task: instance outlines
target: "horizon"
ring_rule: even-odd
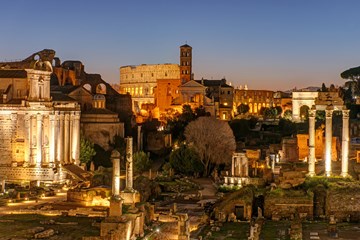
[[[295,88],[299,89],[322,84],[340,86],[346,82],[341,78],[340,73],[350,68],[360,66],[360,52],[357,41],[360,33],[357,27],[356,10],[360,3],[353,0],[344,2],[320,0],[316,1],[289,2],[284,0],[247,2],[229,1],[222,3],[215,1],[186,1],[169,3],[165,1],[140,1],[128,3],[87,1],[85,6],[82,2],[63,1],[62,4],[42,1],[30,2],[24,1],[8,2],[2,5],[3,13],[0,18],[3,24],[3,36],[0,40],[0,60],[24,59],[33,53],[48,48],[55,50],[61,61],[78,60],[84,64],[86,72],[100,74],[104,80],[111,84],[119,82],[119,70],[121,66],[146,64],[179,63],[179,47],[185,43],[193,47],[193,72],[196,79],[220,79],[225,77],[234,87],[247,84],[249,89],[261,89],[286,91]]]

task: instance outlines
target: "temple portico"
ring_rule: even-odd
[[[343,104],[343,100],[338,96],[338,93],[334,92],[319,92],[319,96],[315,101],[315,105],[313,105],[309,111],[309,140],[308,175],[311,176],[316,176],[315,169],[315,121],[316,111],[325,111],[325,152],[324,156],[325,164],[325,175],[328,177],[332,175],[332,156],[332,119],[334,111],[341,111],[342,113],[343,126],[342,127],[342,147],[341,162],[342,160],[341,169],[341,176],[346,177],[348,176],[348,163],[349,141],[349,110],[347,110]]]

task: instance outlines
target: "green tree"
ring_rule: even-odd
[[[179,148],[171,152],[170,157],[170,164],[171,166],[176,172],[181,173],[187,175],[201,174],[203,172],[204,168],[201,162],[198,154],[193,148],[189,147],[184,144],[182,144]]]
[[[232,154],[235,150],[236,146],[235,142],[235,138],[232,131],[227,122],[222,121],[216,119],[212,117],[201,117],[196,120],[189,123],[185,130],[186,141],[193,146],[197,153],[199,154],[200,160],[204,167],[204,175],[207,176],[210,174],[212,169],[217,165],[223,163],[230,163],[231,161]]]
[[[250,109],[248,105],[246,104],[241,103],[237,108],[238,113],[240,114],[244,114],[248,112],[249,112]]]
[[[276,110],[276,114],[277,116],[281,115],[282,111],[282,107],[281,106],[277,106],[273,108],[277,109]]]
[[[289,109],[285,111],[283,117],[284,119],[288,120],[292,120],[292,110],[289,110]]]
[[[325,83],[322,83],[321,92],[328,92],[328,88],[326,87]]]
[[[293,122],[284,118],[281,118],[279,122],[279,130],[282,136],[292,136],[290,135],[296,134],[297,131],[296,124]]]
[[[360,66],[358,67],[351,68],[345,71],[340,74],[341,78],[346,79],[353,80],[351,81],[357,82],[357,90],[359,90],[360,84]]]
[[[85,138],[83,137],[85,136],[81,135],[80,140],[80,162],[85,164],[91,161],[93,157],[94,155],[95,157],[96,152],[94,148],[94,144]]]
[[[150,158],[149,159],[149,155],[142,151],[138,152],[136,152],[133,156],[134,165],[134,169],[135,173],[140,174],[150,169],[152,164],[152,162]]]

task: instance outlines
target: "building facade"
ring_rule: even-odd
[[[53,69],[47,54],[43,54],[38,57],[28,58],[22,61],[8,64],[1,64],[0,75],[1,83],[5,90],[1,92],[0,113],[0,179],[3,181],[54,181],[61,180],[61,166],[69,164],[79,165],[80,143],[80,107],[75,100],[59,95],[52,96],[50,93],[50,80]]]
[[[138,112],[142,109],[142,104],[155,104],[155,89],[157,85],[157,79],[164,79],[168,80],[173,79],[180,79],[180,69],[178,64],[159,64],[151,65],[143,64],[138,66],[128,66],[120,67],[120,93],[126,94],[127,93],[131,95],[132,101],[133,111]]]
[[[274,93],[273,91],[265,90],[249,90],[246,88],[242,89],[235,89],[234,92],[234,111],[237,112],[237,107],[241,104],[245,104],[249,106],[249,113],[255,115],[259,115],[260,113],[260,109],[264,107],[265,109],[265,107],[269,108],[270,107],[281,106],[281,98],[274,97]]]

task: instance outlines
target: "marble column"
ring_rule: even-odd
[[[111,156],[113,166],[113,170],[112,189],[112,195],[115,196],[119,196],[120,194],[120,154],[118,151],[114,150],[113,149]]]
[[[331,170],[332,152],[332,116],[333,110],[329,109],[328,109],[326,110],[325,111],[326,115],[325,138],[325,174],[326,176],[330,176],[332,172]]]
[[[72,110],[69,115],[69,163],[74,163],[73,156],[72,158],[73,154],[73,134],[74,118],[74,113]]]
[[[34,114],[30,116],[30,165],[35,165],[36,163],[36,146],[37,142],[36,141],[37,137],[36,128],[36,114],[35,116]]]
[[[58,159],[62,165],[63,163],[64,165],[64,112],[59,112],[59,127],[58,144],[57,142],[58,148]]]
[[[37,147],[36,156],[36,166],[41,166],[42,162],[42,139],[43,131],[42,127],[43,123],[42,124],[43,118],[43,117],[39,112],[36,117],[37,125],[36,123],[37,140],[37,144],[36,142]]]
[[[342,113],[343,128],[342,131],[342,159],[341,176],[344,177],[348,177],[348,165],[349,145],[349,111],[351,110],[343,110]]]
[[[55,149],[56,139],[55,135],[56,129],[56,117],[54,113],[51,113],[49,116],[50,129],[49,130],[49,165],[50,167],[54,167],[55,159],[55,153],[56,153]]]
[[[234,176],[235,172],[235,157],[233,154],[232,158],[231,171],[231,176]]]
[[[64,125],[64,140],[63,138],[64,144],[64,160],[65,164],[69,164],[70,163],[69,158],[69,148],[70,142],[69,144],[70,137],[69,114],[65,114]]]
[[[142,138],[141,134],[142,136],[141,130],[142,126],[140,125],[138,125],[137,128],[137,147],[138,151],[141,151],[142,149]]]
[[[133,141],[132,137],[127,137],[126,140],[126,190],[129,191],[133,191]]]
[[[310,176],[314,176],[316,175],[315,170],[315,120],[316,110],[314,109],[310,109],[309,112],[309,147],[308,166],[308,175]]]
[[[72,140],[72,159],[76,165],[79,165],[80,163],[80,122],[80,112],[76,111],[75,113],[74,111],[73,121]]]
[[[24,146],[24,162],[23,167],[28,167],[30,164],[30,147],[31,149],[30,141],[31,135],[30,126],[30,116],[27,112],[24,116],[25,131]]]

